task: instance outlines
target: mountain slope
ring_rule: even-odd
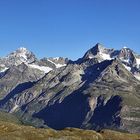
[[[108,128],[128,131],[131,132],[140,132],[140,85],[140,81],[136,79],[139,75],[139,61],[140,57],[130,49],[126,48],[119,50],[107,49],[100,44],[96,44],[94,47],[87,51],[83,57],[74,62],[61,58],[46,58],[39,60],[35,60],[35,62],[29,63],[24,62],[16,66],[11,67],[2,74],[0,81],[1,91],[0,90],[1,99],[0,104],[2,109],[8,112],[16,114],[23,122],[32,124],[38,127],[46,127],[48,126],[55,129],[63,129],[66,127],[74,127],[79,128],[99,130],[104,128]],[[31,67],[31,65],[35,65],[39,67],[48,67],[52,69],[51,71],[44,73],[35,67]]]
[[[6,122],[1,122],[0,120],[0,136],[1,140],[6,140],[4,139],[11,140],[19,139],[22,140],[51,140],[49,139],[54,140],[58,139],[65,140],[103,140],[109,140],[107,139],[116,140],[126,140],[124,139],[131,140],[136,140],[140,139],[140,135],[136,134],[131,134],[119,132],[117,132],[109,130],[103,130],[99,132],[97,132],[89,130],[82,130],[74,128],[67,128],[63,130],[59,131],[57,131],[50,129],[39,129],[29,126],[18,125]]]

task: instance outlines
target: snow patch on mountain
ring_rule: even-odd
[[[1,69],[0,72],[1,73],[2,73],[9,69],[10,68],[5,67]]]
[[[136,58],[136,62],[138,69],[140,66],[140,58]]]
[[[125,46],[122,48],[126,49],[129,48]]]
[[[110,57],[110,54],[102,53],[104,52],[99,52],[99,54],[98,54],[101,59],[103,60],[101,61],[105,60],[109,60],[114,59]],[[92,59],[96,56],[89,55],[88,58],[91,59]]]
[[[10,111],[10,113],[12,113],[19,107],[16,103],[14,106]]]
[[[130,62],[130,59],[126,59],[120,58],[121,61],[128,63]]]
[[[89,59],[95,58],[92,56],[88,56]]]
[[[129,71],[131,71],[131,67],[128,66],[124,64],[122,65]]]
[[[53,63],[56,67],[57,68],[63,67],[67,65],[65,64],[57,64],[49,59],[46,59],[50,62]],[[58,60],[60,59],[58,58],[57,58]]]
[[[104,60],[111,60],[112,59],[109,54],[103,53],[104,52],[99,52],[99,54],[102,58]]]
[[[19,51],[19,57],[23,58],[26,63],[27,60],[27,53],[29,53],[27,49],[25,48],[20,48]]]
[[[45,72],[46,73],[47,73],[52,70],[52,68],[44,66],[40,66],[35,64],[29,64],[28,66],[32,68],[38,69]]]
[[[134,74],[134,77],[138,80],[140,80],[140,74]]]

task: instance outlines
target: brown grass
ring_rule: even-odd
[[[122,133],[114,131],[108,130],[104,130],[99,133],[89,130],[82,130],[74,128],[67,128],[63,130],[59,131],[57,131],[50,129],[40,129],[29,126],[26,126],[14,124],[7,122],[2,122],[1,120],[0,125],[0,140],[140,140],[140,135],[136,134],[130,134]]]

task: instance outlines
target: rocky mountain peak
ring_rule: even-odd
[[[15,51],[9,54],[7,57],[14,57],[23,58],[26,62],[26,60],[31,58],[32,57],[36,58],[35,57],[35,55],[31,52],[28,50],[26,49],[28,48],[21,47],[19,48]]]
[[[17,65],[18,65],[24,62],[25,63],[31,63],[35,61],[36,59],[35,55],[31,52],[25,48],[24,47],[20,47],[20,48],[6,56],[5,58],[1,59],[3,65],[4,63],[6,66]]]
[[[86,52],[83,58],[85,60],[86,59],[90,59],[97,58],[99,61],[100,62],[104,60],[109,60],[112,58],[110,56],[113,51],[113,49],[106,49],[102,44],[98,43],[97,44]]]
[[[86,56],[89,56],[87,57],[91,58],[95,55],[96,55],[101,52],[103,52],[105,48],[99,43],[96,44],[96,45],[87,51]]]
[[[19,54],[26,54],[31,52],[26,48],[24,47],[21,47],[16,50],[10,53],[8,56],[11,55],[16,54],[14,55]]]
[[[119,57],[127,58],[132,56],[133,55],[133,51],[129,48],[125,47],[123,47],[120,51]]]
[[[119,59],[126,63],[130,65],[134,65],[133,66],[137,63],[136,61],[136,57],[134,53],[130,48],[124,47],[120,50],[120,52],[118,56]]]
[[[96,45],[91,48],[91,50],[98,51],[96,52],[101,52],[105,50],[105,48],[101,43],[97,43]]]
[[[15,51],[11,54],[13,54],[17,56],[18,55],[22,57],[26,57],[25,59],[27,59],[27,54],[28,55],[32,53],[33,52],[30,52],[27,48],[21,47],[19,48]]]

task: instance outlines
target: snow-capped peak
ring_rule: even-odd
[[[21,55],[19,54],[23,55],[26,55],[31,53],[28,49],[24,47],[21,47],[19,48],[13,53]]]
[[[113,50],[111,49],[107,49],[103,47],[104,46],[99,43],[96,44],[96,45],[87,51],[83,58],[84,59],[90,59],[97,58],[100,60],[98,61],[108,60],[112,59],[110,55]]]
[[[10,66],[11,65],[18,65],[24,62],[24,63],[28,63],[26,64],[34,62],[36,59],[35,55],[31,52],[25,48],[23,47],[21,47],[19,48],[15,51],[6,56],[3,60],[5,61],[3,62],[7,64],[6,65]]]
[[[118,58],[123,61],[131,64],[131,65],[135,63],[136,62],[134,53],[133,52],[130,48],[126,48],[125,46],[125,48],[123,47],[120,51],[118,55]]]
[[[19,57],[23,58],[23,62],[27,61],[29,53],[30,54],[31,54],[26,48],[22,47],[18,48],[20,49],[17,49],[13,55],[17,56],[15,57]]]
[[[88,51],[92,51],[90,52],[94,54],[94,55],[100,53],[104,51],[105,49],[102,44],[98,43]]]
[[[19,48],[15,51],[9,54],[7,57],[14,56],[18,56],[16,57],[26,55],[32,53],[26,49],[27,48],[21,47]]]

